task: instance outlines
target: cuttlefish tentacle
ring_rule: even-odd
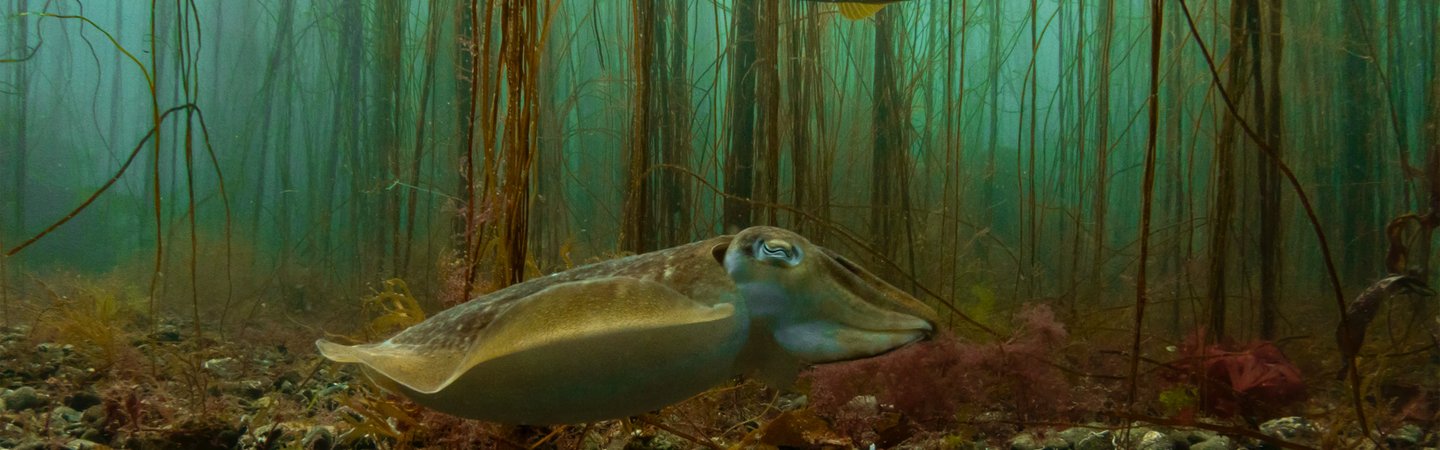
[[[872,356],[924,337],[933,329],[934,311],[833,253],[781,228],[753,227],[735,236],[725,236],[663,250],[589,265],[511,286],[442,312],[381,343],[346,346],[322,340],[316,343],[324,356],[338,362],[359,364],[377,384],[435,409],[460,416],[509,423],[541,424],[572,423],[633,415],[683,400],[738,374],[752,374],[769,383],[787,386],[801,367],[808,364]]]

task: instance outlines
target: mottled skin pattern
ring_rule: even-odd
[[[701,303],[709,304],[730,303],[736,301],[738,294],[734,283],[712,253],[715,248],[722,248],[732,240],[733,236],[725,235],[706,240],[643,254],[624,257],[591,264],[537,278],[499,290],[441,312],[391,338],[391,342],[398,345],[426,346],[432,349],[443,348],[468,348],[478,329],[483,329],[497,316],[516,301],[530,296],[546,288],[562,283],[608,277],[626,277],[661,283]]]
[[[634,415],[683,400],[736,375],[748,375],[778,387],[788,387],[804,365],[878,355],[933,333],[936,316],[932,309],[840,256],[790,231],[769,227],[752,227],[732,236],[722,236],[654,252],[592,264],[513,285],[442,312],[381,343],[346,346],[322,340],[316,343],[324,356],[337,362],[359,363],[372,380],[419,403],[454,415],[500,422],[535,424],[573,423]]]

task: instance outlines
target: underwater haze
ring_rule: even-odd
[[[1218,448],[1440,448],[1440,311],[1431,267],[1440,220],[1440,3],[1433,0],[459,0],[77,1],[9,0],[0,6],[0,449],[9,448]],[[519,417],[528,400],[569,425],[466,419],[432,407],[494,391],[490,375],[461,378],[470,392],[420,390],[374,366],[335,364],[315,348],[381,342],[406,330],[448,328],[468,311],[557,282],[609,276],[670,279],[675,272],[638,263],[687,261],[670,288],[708,308],[740,304],[733,342],[687,331],[646,338],[672,342],[665,352],[610,339],[561,348],[529,372],[488,369],[524,381],[502,386],[518,405],[485,418]],[[781,346],[799,374],[685,366],[683,340],[709,351]],[[603,333],[645,316],[536,311],[528,320],[498,320],[518,343],[589,319]],[[786,296],[822,305],[774,318],[760,301],[782,297],[748,279],[814,260],[821,275],[786,284]],[[843,303],[865,340],[826,327],[829,354],[767,327],[828,322]],[[618,395],[608,380],[640,375],[693,382],[698,390]],[[895,318],[909,319],[902,339],[852,317]],[[628,292],[628,284],[598,303],[629,311]],[[416,357],[404,370],[436,369],[436,360]],[[474,339],[459,332],[426,336],[429,341]],[[712,239],[731,247],[684,253]],[[562,364],[582,375],[546,379]],[[602,364],[611,349],[631,360]]]

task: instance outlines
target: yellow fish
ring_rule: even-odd
[[[831,3],[836,5],[841,15],[852,20],[861,20],[873,16],[890,3],[895,3],[902,0],[861,0],[857,1],[829,0],[808,0],[816,2]]]

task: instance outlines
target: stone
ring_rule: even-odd
[[[272,383],[272,387],[279,388],[283,387],[284,383],[288,383],[292,385],[298,385],[303,379],[302,375],[297,370],[292,369],[284,372],[277,376]]]
[[[301,447],[307,449],[328,449],[333,447],[335,443],[335,426],[313,426],[301,440]]]
[[[1062,439],[1070,444],[1074,450],[1112,450],[1115,448],[1114,443],[1114,433],[1109,430],[1097,428],[1083,427],[1076,427],[1061,431],[1059,434]]]
[[[1013,450],[1061,450],[1070,448],[1070,444],[1057,435],[1053,434],[1038,436],[1032,433],[1027,432],[1018,434],[1012,439],[1010,448]]]
[[[95,405],[84,410],[81,418],[82,422],[92,425],[99,425],[104,423],[107,418],[107,414],[104,407],[101,405]]]
[[[232,381],[221,382],[218,386],[220,391],[230,395],[250,400],[258,399],[264,393],[265,383],[257,380],[244,380],[246,381],[230,382]]]
[[[1019,433],[1011,439],[1010,446],[1010,450],[1039,450],[1042,448],[1038,438],[1032,434],[1028,433]]]
[[[81,439],[97,442],[105,441],[108,440],[104,432],[99,429],[91,427],[92,428],[85,428],[82,432],[80,436]]]
[[[162,324],[157,329],[157,330],[149,335],[149,338],[157,342],[178,342],[182,339],[182,335],[174,325],[166,324]]]
[[[64,447],[71,450],[88,450],[104,448],[95,442],[83,438],[81,439],[75,439],[68,442]]]
[[[1115,448],[1114,439],[1114,434],[1111,430],[1098,428],[1086,427],[1076,427],[1061,431],[1057,434],[1075,450],[1112,450]]]
[[[1424,431],[1418,426],[1414,424],[1407,424],[1402,427],[1386,435],[1385,440],[1392,448],[1414,448],[1419,446],[1424,438]]]
[[[228,357],[206,360],[201,367],[216,376],[223,379],[232,379],[239,375],[241,368],[240,362],[234,358]]]
[[[1167,435],[1158,431],[1150,430],[1141,435],[1138,442],[1137,450],[1174,450],[1176,446],[1174,441]]]
[[[91,407],[102,403],[102,399],[92,391],[79,391],[66,396],[62,402],[66,406],[76,410],[83,411]]]
[[[1216,437],[1195,443],[1190,445],[1190,450],[1233,450],[1236,448],[1230,438],[1223,436],[1216,436]]]
[[[51,444],[36,438],[31,438],[17,444],[13,450],[39,450],[64,449],[64,447]]]
[[[263,424],[241,438],[241,446],[252,446],[270,448],[282,448],[287,447],[298,441],[303,437],[302,433],[308,434],[308,430],[304,426],[291,422]]]
[[[21,411],[42,406],[49,401],[43,394],[38,393],[33,387],[25,386],[0,395],[0,400],[4,401],[7,410],[12,411]]]
[[[1304,442],[1311,441],[1319,437],[1321,431],[1310,421],[1302,417],[1294,416],[1270,420],[1260,425],[1260,431],[1267,435],[1289,441],[1299,441]]]
[[[72,408],[65,406],[61,406],[54,409],[51,413],[52,420],[58,420],[67,423],[79,423],[82,417],[82,413]]]
[[[333,383],[315,393],[317,398],[327,398],[343,392],[348,389],[348,385],[344,383]]]

